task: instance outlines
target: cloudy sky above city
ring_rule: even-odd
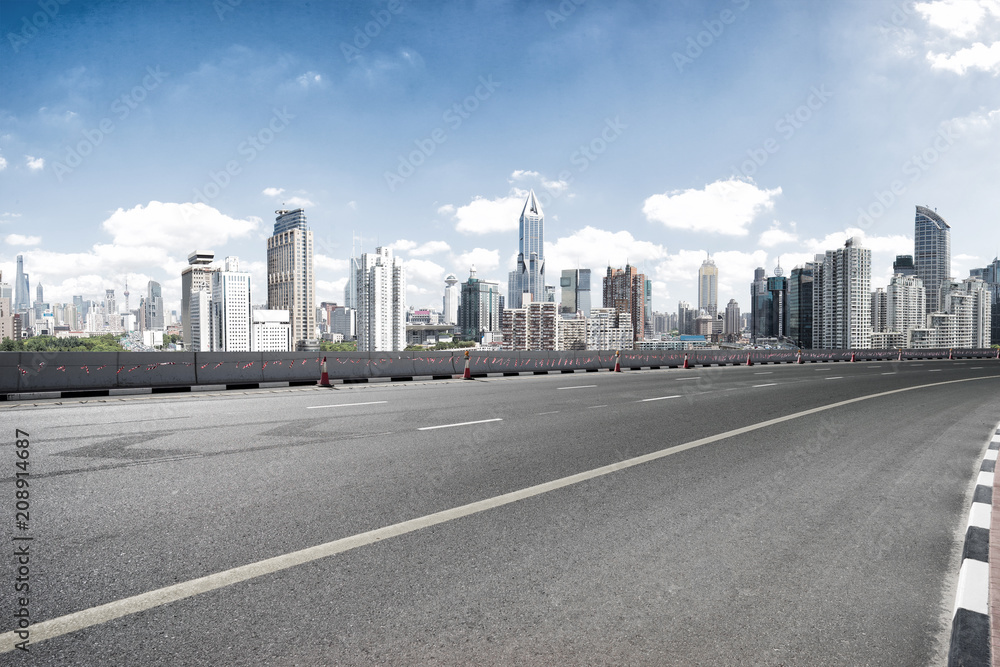
[[[470,266],[504,286],[517,254],[517,219],[528,191],[534,189],[546,212],[546,283],[557,285],[561,269],[636,265],[653,280],[653,309],[675,311],[678,300],[697,301],[696,269],[710,252],[719,266],[720,304],[734,298],[745,308],[755,266],[790,268],[857,235],[873,250],[873,287],[887,284],[894,254],[912,254],[914,205],[934,207],[952,226],[953,273],[958,278],[993,259],[1000,247],[996,200],[1000,175],[1000,0],[809,2],[742,0],[613,3],[577,2],[368,2],[3,0],[0,9],[0,263],[5,282],[13,282],[17,254],[49,303],[69,301],[75,293],[96,299],[128,280],[134,308],[149,279],[160,281],[168,308],[180,308],[180,273],[193,249],[238,257],[253,274],[253,302],[266,303],[265,247],[278,208],[304,207],[315,238],[318,301],[342,302],[352,244],[357,253],[388,245],[406,262],[410,306],[439,308],[446,274],[467,278]]]

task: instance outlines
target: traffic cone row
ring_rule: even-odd
[[[330,382],[327,367],[327,358],[324,356],[322,360],[321,367],[321,377],[318,383],[318,386],[325,387],[330,387],[332,386]]]

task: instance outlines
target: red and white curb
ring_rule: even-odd
[[[990,573],[989,554],[991,515],[993,496],[994,474],[1000,442],[1000,424],[997,424],[980,468],[969,516],[962,556],[948,658],[948,667],[991,666],[989,597],[989,578]]]

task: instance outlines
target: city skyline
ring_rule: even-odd
[[[288,2],[277,15],[266,4],[184,3],[180,12],[149,4],[117,6],[83,1],[60,5],[44,25],[20,35],[40,9],[37,2],[5,2],[0,16],[5,36],[0,82],[21,93],[0,104],[0,271],[15,276],[15,257],[22,254],[32,282],[45,285],[47,301],[68,303],[78,293],[96,301],[109,287],[121,294],[125,282],[162,284],[165,309],[180,310],[180,274],[193,247],[243,258],[257,295],[266,291],[266,261],[261,247],[273,209],[305,207],[316,235],[316,301],[338,302],[348,277],[351,235],[361,229],[361,252],[390,246],[407,268],[409,304],[438,309],[445,275],[465,276],[474,263],[482,277],[504,285],[518,253],[509,241],[527,193],[534,189],[547,216],[546,274],[551,285],[564,269],[635,265],[652,280],[653,311],[674,312],[678,301],[697,302],[697,268],[708,251],[719,266],[718,304],[745,300],[745,283],[756,266],[791,268],[855,236],[873,251],[873,286],[888,285],[893,257],[913,249],[912,205],[936,208],[953,227],[951,275],[959,280],[996,257],[998,240],[990,215],[1000,133],[1000,91],[991,86],[1000,65],[982,54],[1000,33],[993,4],[928,2],[912,6],[889,2],[800,6],[738,1],[664,6],[633,2],[611,10],[590,5],[498,6],[478,10],[374,3],[319,8]],[[99,36],[111,25],[136,35],[128,61],[111,57],[113,46]],[[517,53],[501,46],[516,33],[526,47]],[[285,24],[301,36],[293,45],[279,37]],[[912,105],[913,90],[934,104]]]

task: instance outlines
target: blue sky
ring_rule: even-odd
[[[148,279],[160,281],[169,308],[180,307],[180,272],[193,249],[238,256],[253,275],[253,301],[266,302],[265,249],[277,208],[303,206],[316,238],[317,300],[341,302],[353,234],[359,251],[390,244],[407,263],[409,304],[439,308],[446,273],[465,279],[473,262],[482,276],[505,284],[517,252],[517,219],[527,190],[536,189],[546,214],[547,283],[557,285],[559,270],[580,266],[597,272],[632,261],[654,281],[654,309],[674,311],[679,300],[696,301],[696,269],[710,251],[720,269],[720,303],[735,298],[745,309],[754,266],[790,268],[858,234],[873,251],[873,287],[886,284],[894,254],[912,254],[914,205],[930,205],[952,225],[953,272],[957,278],[993,259],[1000,245],[997,204],[1000,175],[1000,0],[809,2],[736,0],[599,4],[591,1],[422,3],[219,0],[136,2],[70,0],[2,1],[0,18],[0,271],[12,283],[17,253],[49,302],[98,297],[129,280],[133,308]]]

